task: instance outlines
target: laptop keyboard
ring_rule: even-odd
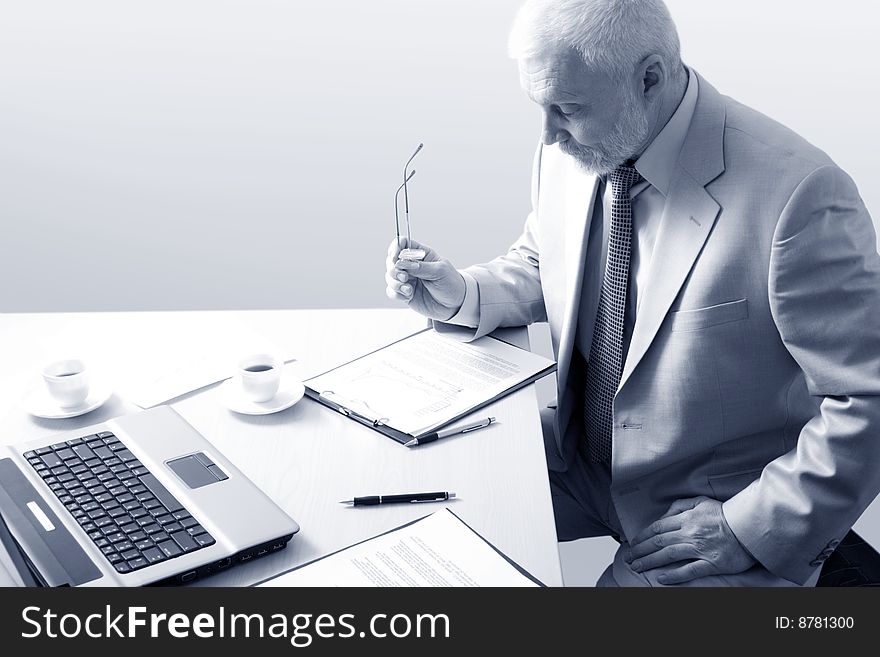
[[[126,573],[174,558],[214,544],[215,540],[126,447],[112,432],[103,432],[23,453],[26,459],[76,520],[118,573]]]

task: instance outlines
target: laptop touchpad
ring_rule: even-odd
[[[227,479],[227,475],[202,452],[165,462],[189,488],[195,489]]]

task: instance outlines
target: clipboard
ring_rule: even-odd
[[[522,388],[555,371],[556,363],[492,336],[484,336],[477,341],[494,341],[483,345],[494,345],[494,349],[502,348],[507,355],[519,353],[521,359],[527,359],[530,368],[501,389],[496,389],[494,393],[468,404],[421,431],[407,431],[393,427],[394,419],[389,417],[392,413],[384,414],[370,410],[369,401],[358,402],[343,394],[318,384],[319,380],[329,374],[340,371],[401,344],[430,332],[439,336],[432,328],[426,328],[338,366],[305,381],[305,394],[315,401],[363,425],[388,437],[402,445],[416,438],[420,438],[449,425],[513,392]],[[452,341],[451,345],[460,342],[444,336],[439,339]],[[475,349],[473,343],[469,343],[469,349]]]

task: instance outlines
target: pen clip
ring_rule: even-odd
[[[479,424],[479,425],[463,429],[460,433],[464,434],[473,431],[488,427],[495,421],[495,417],[490,417],[484,422]]]
[[[376,427],[384,426],[389,419],[385,417],[371,416],[363,412],[356,411],[337,401],[342,398],[332,391],[324,391],[319,394],[320,398],[330,403],[340,413],[369,426]]]

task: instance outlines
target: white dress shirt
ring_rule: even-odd
[[[627,350],[639,304],[639,291],[645,287],[657,234],[671,182],[671,176],[690,124],[698,94],[698,79],[692,72],[688,71],[688,85],[679,106],[665,126],[634,164],[644,180],[631,188],[633,235],[629,274],[624,344]],[[588,241],[576,346],[586,359],[589,355],[593,331],[580,328],[593,326],[604,274],[610,224],[612,193],[610,185],[605,185],[604,175],[599,181],[596,193],[600,195],[602,202],[593,204],[593,214]],[[479,321],[479,292],[476,280],[466,272],[461,272],[466,284],[466,294],[461,310],[446,322],[475,328]]]

